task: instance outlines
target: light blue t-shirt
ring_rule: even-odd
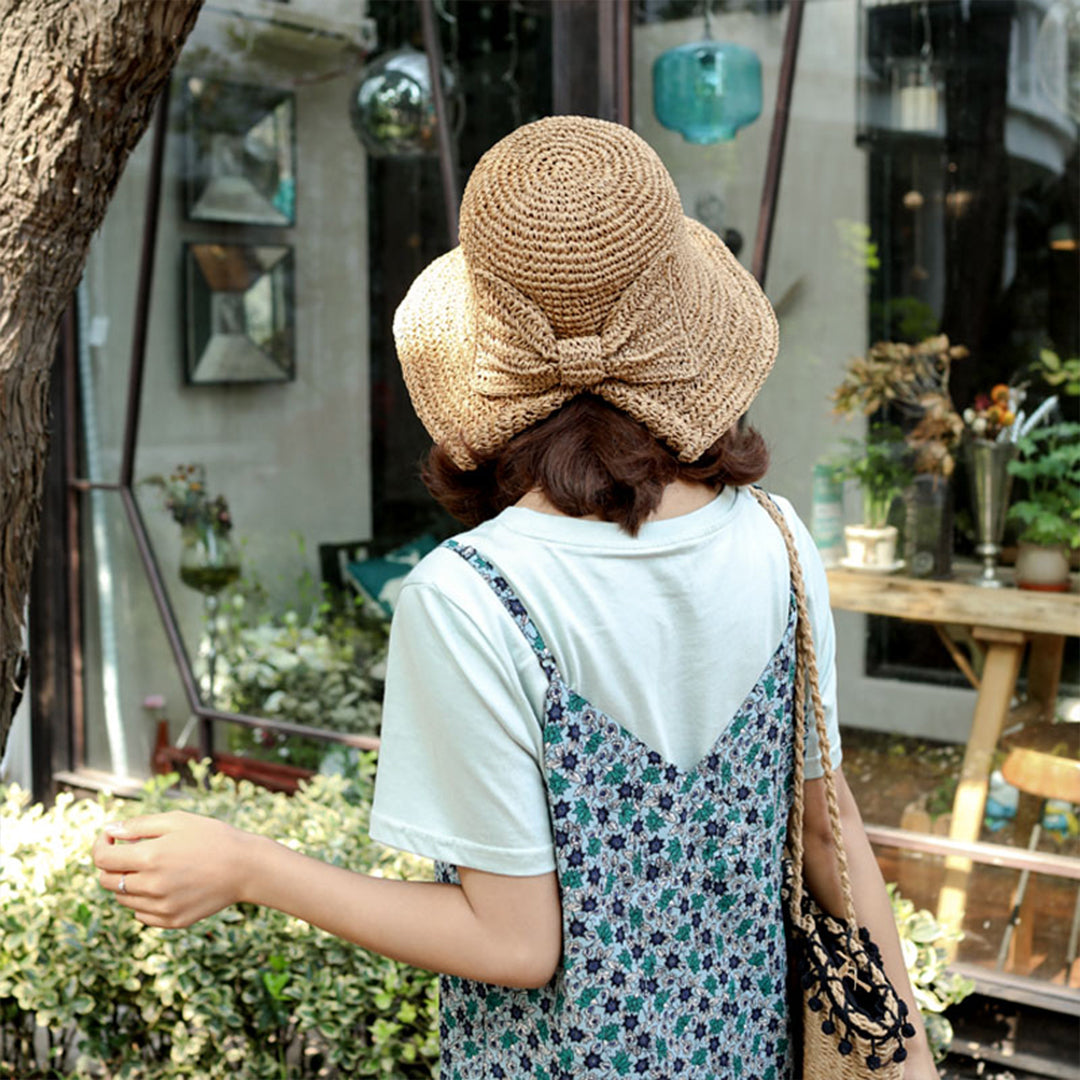
[[[706,506],[683,516],[646,523],[634,538],[612,523],[559,516],[516,507],[458,537],[498,567],[525,604],[569,685],[672,763],[689,770],[707,754],[767,665],[783,636],[789,609],[789,561],[780,531],[749,492],[728,488]],[[485,581],[451,551],[440,548],[426,557],[408,577],[397,602],[392,629],[371,836],[383,843],[460,866],[510,875],[542,874],[554,869],[551,828],[542,772],[542,716],[547,680],[519,630]],[[777,499],[796,541],[805,579],[832,765],[841,763],[836,703],[835,640],[825,572],[809,533],[786,499]],[[808,710],[806,777],[822,775],[818,742]]]

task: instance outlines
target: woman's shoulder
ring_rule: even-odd
[[[809,537],[809,531],[791,499],[777,491],[761,487],[760,491],[779,508],[788,526],[796,535],[797,540],[801,535]],[[770,520],[758,501],[750,487],[738,488],[738,504],[747,510],[752,507],[761,513],[765,520]],[[772,523],[774,530],[776,525]]]
[[[484,564],[493,558],[491,550],[500,551],[489,522],[448,538],[421,559],[409,573],[402,584],[402,593],[426,594],[426,607],[434,604],[450,606],[475,614],[477,598],[492,591],[488,578],[493,575],[484,573]],[[499,574],[498,563],[491,562],[492,573]]]

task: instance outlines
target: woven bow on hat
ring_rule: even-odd
[[[700,372],[679,311],[671,259],[665,259],[634,282],[614,305],[599,335],[558,338],[538,305],[514,287],[484,270],[473,275],[473,286],[480,300],[478,306],[474,386],[479,393],[492,397],[512,397],[560,388],[572,391],[599,390],[604,382],[616,381],[636,385],[652,385],[689,380]]]

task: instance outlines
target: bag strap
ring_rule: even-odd
[[[820,696],[815,650],[806,600],[804,580],[794,539],[779,507],[761,488],[751,486],[750,491],[779,528],[784,540],[789,559],[791,579],[797,606],[796,651],[794,694],[795,732],[794,790],[788,837],[793,866],[791,916],[808,930],[810,921],[803,922],[804,860],[804,769],[807,696],[813,706],[829,816],[841,886],[845,919],[853,926],[857,925],[845,848],[843,842],[835,779],[831,763],[824,709]]]

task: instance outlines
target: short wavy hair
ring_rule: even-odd
[[[763,437],[751,426],[732,426],[696,462],[684,463],[639,422],[592,394],[576,396],[554,413],[515,436],[501,450],[478,458],[476,469],[462,470],[439,444],[431,448],[420,475],[433,497],[454,517],[470,528],[490,519],[534,489],[541,491],[558,511],[573,517],[595,517],[615,523],[633,536],[659,504],[665,487],[676,479],[701,483],[718,490],[727,485],[740,486],[760,481],[768,466],[768,451]]]

